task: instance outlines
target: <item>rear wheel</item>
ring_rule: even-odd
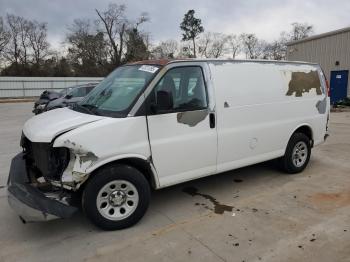
[[[142,173],[133,167],[125,165],[113,165],[99,170],[88,182],[84,190],[82,202],[83,208],[88,218],[97,226],[105,230],[115,230],[130,227],[139,221],[143,216],[148,208],[150,197],[150,187],[148,182]]]
[[[293,174],[301,172],[304,170],[308,163],[311,155],[311,145],[310,140],[305,134],[301,133],[294,133],[290,139],[288,143],[286,151],[284,156],[280,160],[280,164],[284,171],[290,174]]]

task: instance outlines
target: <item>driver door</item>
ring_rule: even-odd
[[[153,162],[158,174],[159,182],[162,187],[211,174],[216,173],[217,142],[217,136],[214,113],[209,111],[208,104],[208,94],[204,80],[202,68],[198,66],[188,66],[184,67],[176,67],[169,70],[158,83],[150,95],[150,104],[157,104],[157,91],[166,91],[172,96],[173,106],[165,112],[158,112],[154,110],[147,116],[148,120],[149,136]]]

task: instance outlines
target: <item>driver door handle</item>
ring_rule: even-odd
[[[215,128],[215,113],[213,112],[209,114],[210,129],[211,128]]]

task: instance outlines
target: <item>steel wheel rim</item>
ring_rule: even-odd
[[[293,147],[292,160],[293,164],[297,167],[300,167],[304,165],[307,159],[308,155],[308,148],[306,143],[302,141],[300,141]]]
[[[96,202],[97,208],[100,214],[104,217],[110,220],[121,220],[126,218],[130,216],[136,209],[138,205],[139,201],[139,196],[138,192],[136,188],[133,184],[128,181],[124,180],[115,180],[108,183],[102,187],[98,193]]]

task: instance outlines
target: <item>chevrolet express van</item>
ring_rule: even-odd
[[[277,158],[286,173],[299,173],[306,167],[309,161],[312,147],[324,142],[326,137],[330,106],[325,77],[319,65],[297,62],[217,60],[182,60],[162,61],[143,61],[119,67],[114,71],[80,102],[73,107],[53,110],[33,117],[25,123],[21,139],[23,150],[12,161],[8,183],[8,195],[9,203],[23,221],[36,221],[70,217],[78,210],[80,204],[87,217],[97,226],[107,230],[126,228],[138,222],[146,211],[149,204],[151,188],[158,189],[202,177]]]

